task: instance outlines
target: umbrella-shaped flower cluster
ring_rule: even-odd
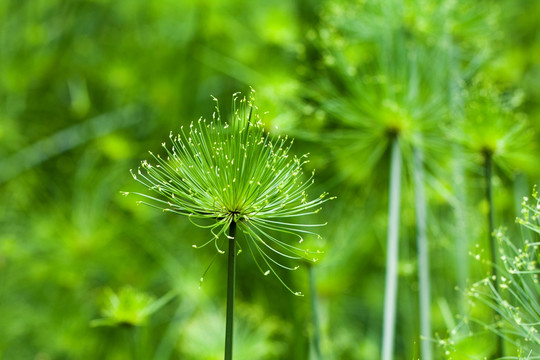
[[[325,193],[311,200],[306,192],[313,183],[313,174],[305,179],[302,166],[308,162],[306,154],[299,158],[289,153],[292,143],[287,137],[271,136],[265,129],[252,96],[245,98],[236,93],[233,97],[231,121],[223,121],[216,98],[216,110],[211,121],[201,118],[186,128],[182,127],[179,135],[169,134],[172,146],[162,143],[166,153],[165,157],[151,153],[154,163],[144,160],[140,169],[132,173],[133,177],[148,188],[154,196],[137,192],[146,199],[140,202],[175,214],[186,215],[197,226],[209,228],[213,236],[205,243],[192,245],[197,248],[213,243],[219,253],[224,253],[222,246],[227,236],[227,231],[233,223],[243,232],[248,247],[262,273],[266,275],[273,273],[283,283],[276,271],[276,267],[293,270],[299,266],[291,265],[290,260],[308,259],[315,262],[317,252],[302,248],[296,243],[302,243],[306,235],[319,236],[311,231],[311,227],[325,225],[300,223],[294,220],[305,215],[318,213],[322,203],[330,199]]]

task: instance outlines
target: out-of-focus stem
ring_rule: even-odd
[[[315,360],[321,360],[320,340],[321,338],[320,333],[320,329],[318,313],[318,303],[316,286],[316,282],[315,269],[311,263],[309,266],[308,264],[310,293],[311,309],[312,322],[313,330],[313,334],[312,343]]]
[[[382,360],[392,360],[393,356],[397,300],[398,268],[398,262],[399,214],[401,194],[401,151],[398,137],[396,135],[392,141],[390,172],[389,203],[389,215],[387,239],[386,273],[385,284],[385,293],[383,323]]]
[[[421,341],[421,359],[426,360],[431,360],[433,357],[432,353],[431,330],[431,318],[430,313],[431,309],[430,288],[429,263],[429,258],[426,225],[426,210],[427,206],[425,196],[424,176],[423,165],[423,153],[421,149],[417,148],[414,152],[414,181],[417,235],[418,263],[419,299],[420,329]]]
[[[494,208],[492,192],[492,183],[493,161],[493,154],[489,151],[485,151],[484,153],[485,183],[486,193],[485,193],[488,204],[488,222],[489,240],[491,256],[491,272],[494,277],[494,285],[497,290],[499,282],[497,271],[497,248],[494,233]],[[503,341],[502,337],[498,336],[497,339],[494,357],[498,358],[503,356]]]

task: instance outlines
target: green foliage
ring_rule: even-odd
[[[420,358],[419,271],[416,188],[424,187],[427,249],[432,301],[430,309],[432,334],[428,339],[451,338],[434,347],[434,358],[492,358],[496,336],[491,330],[493,309],[476,300],[473,308],[464,293],[473,284],[492,300],[499,299],[484,280],[490,270],[486,199],[482,163],[487,149],[493,151],[492,206],[494,226],[508,226],[498,243],[505,253],[534,257],[535,229],[510,227],[520,213],[522,200],[539,181],[540,67],[538,32],[540,2],[525,0],[348,0],[204,1],[0,0],[0,348],[0,359],[201,359],[221,356],[223,341],[224,262],[212,249],[217,241],[207,229],[193,226],[190,220],[218,232],[226,226],[225,204],[234,211],[235,201],[223,180],[203,184],[226,191],[199,193],[180,204],[131,180],[126,174],[150,150],[168,164],[167,151],[198,164],[180,149],[192,140],[213,122],[209,94],[228,100],[233,92],[257,88],[257,105],[266,111],[264,122],[243,133],[268,139],[277,162],[289,167],[289,200],[284,209],[315,213],[319,206],[303,210],[301,181],[311,195],[329,192],[338,199],[324,204],[324,214],[285,218],[269,195],[269,211],[256,221],[246,221],[237,242],[247,254],[250,245],[264,274],[271,265],[290,289],[309,289],[307,267],[285,272],[257,249],[291,269],[301,264],[267,248],[304,260],[307,248],[325,251],[307,258],[316,274],[308,297],[292,297],[280,283],[261,277],[251,256],[239,256],[236,295],[238,305],[235,352],[241,358],[309,360],[315,323],[310,306],[316,307],[321,358],[328,359],[378,359],[381,346],[391,143],[399,135],[402,163],[395,360]],[[500,309],[502,327],[492,328],[508,338],[505,356],[529,357],[525,333],[507,311],[521,312],[522,324],[533,322],[533,306],[516,308],[509,290],[533,289],[533,274],[506,274],[508,289],[495,289],[510,307]],[[235,120],[232,102],[220,103],[221,140],[227,142]],[[278,189],[271,166],[254,175],[262,186],[243,187],[244,194],[261,194],[261,188]],[[138,198],[156,206],[194,215],[179,216],[138,205],[119,191],[143,193],[164,202]],[[271,149],[252,145],[247,166],[252,169],[257,161],[252,153],[267,156]],[[318,228],[324,240],[300,231],[327,220],[329,226]],[[528,226],[533,227],[535,200],[530,198]],[[158,146],[171,128],[175,133],[164,149]],[[424,169],[424,180],[412,185],[418,168]],[[252,206],[264,207],[264,196],[250,199]],[[502,273],[515,266],[509,260],[498,264]],[[202,214],[194,200],[212,205]],[[423,162],[414,163],[415,150],[422,150]],[[191,244],[201,246],[210,241],[203,251],[192,251]],[[152,157],[147,163],[155,170],[160,161]],[[309,182],[312,170],[317,168],[317,183]],[[109,326],[91,326],[93,320],[105,321]],[[328,200],[306,196],[306,203]],[[202,286],[199,279],[213,262]],[[284,248],[257,229],[284,243]],[[140,180],[151,170],[142,166]],[[206,323],[215,336],[205,336]],[[293,147],[285,135],[295,136]],[[261,224],[293,233],[264,228]],[[229,164],[221,157],[222,170]]]
[[[523,237],[518,241],[512,241],[503,230],[497,230],[496,236],[498,243],[500,265],[497,270],[497,279],[493,274],[473,284],[467,294],[473,306],[482,305],[492,309],[498,314],[499,320],[495,323],[486,322],[473,314],[470,321],[478,323],[506,340],[507,346],[512,349],[507,351],[507,355],[515,355],[504,359],[537,359],[540,351],[540,339],[537,328],[540,321],[540,303],[538,277],[539,246],[538,237],[540,233],[539,221],[540,215],[540,199],[535,187],[533,194],[534,201],[532,205],[526,196],[523,202],[522,216],[516,220],[524,228]],[[525,231],[530,228],[531,234]],[[534,238],[528,238],[529,234]],[[458,342],[464,342],[461,338]]]

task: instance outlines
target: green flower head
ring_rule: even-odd
[[[456,137],[474,157],[482,159],[490,155],[498,167],[510,175],[515,171],[533,171],[536,167],[536,162],[533,156],[534,144],[533,140],[535,135],[532,126],[523,115],[515,112],[511,105],[505,104],[503,96],[491,85],[478,82],[474,84],[466,95],[465,118],[460,121],[461,131]]]
[[[154,311],[154,298],[129,286],[122,288],[117,294],[107,287],[104,292],[104,299],[101,311],[103,318],[91,321],[91,326],[137,326],[146,324],[150,316]]]
[[[140,202],[175,214],[185,215],[197,226],[209,228],[213,236],[205,243],[192,245],[197,248],[213,243],[220,254],[225,252],[220,248],[233,221],[243,234],[249,249],[262,273],[266,275],[273,273],[283,283],[274,267],[294,270],[299,267],[290,264],[291,260],[308,259],[315,262],[317,252],[301,248],[293,243],[302,243],[305,235],[316,235],[309,228],[325,224],[299,224],[293,219],[318,212],[322,203],[330,199],[325,193],[311,200],[306,191],[313,183],[313,173],[305,180],[302,168],[307,161],[307,154],[299,158],[290,154],[292,142],[285,137],[275,137],[266,132],[253,99],[253,90],[249,98],[240,97],[239,92],[233,95],[231,118],[229,122],[222,120],[217,99],[212,121],[200,119],[186,128],[182,127],[179,135],[170,134],[170,145],[162,143],[166,156],[155,155],[151,153],[154,163],[143,160],[137,172],[132,172],[134,179],[146,186],[154,196],[136,193],[148,199]],[[200,224],[195,219],[208,219]],[[284,237],[295,241],[283,241]]]

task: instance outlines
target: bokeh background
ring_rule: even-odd
[[[466,333],[460,341],[447,341],[469,316],[490,320],[490,310],[471,308],[463,290],[490,270],[474,256],[489,251],[488,210],[493,206],[496,226],[506,226],[510,234],[520,234],[514,224],[522,199],[540,179],[539,153],[540,107],[540,2],[525,0],[482,1],[384,0],[351,1],[137,0],[2,0],[0,4],[0,359],[221,359],[224,339],[226,259],[210,247],[195,251],[191,245],[209,239],[209,234],[183,218],[136,205],[134,198],[121,196],[121,191],[143,191],[130,174],[151,151],[158,152],[168,135],[202,116],[211,117],[215,107],[210,95],[219,98],[224,115],[229,111],[232,92],[253,89],[269,131],[293,136],[295,154],[311,153],[306,172],[317,169],[313,197],[326,190],[336,197],[312,221],[329,222],[320,232],[324,239],[314,244],[326,252],[320,263],[282,275],[291,285],[309,296],[294,297],[274,278],[262,276],[246,252],[238,257],[236,359],[316,359],[315,334],[319,334],[323,359],[377,359],[381,353],[391,140],[398,135],[402,152],[398,308],[394,359],[420,358],[417,254],[414,195],[414,149],[423,149],[432,300],[430,308],[434,358],[479,359],[493,352],[493,335],[486,331]],[[493,157],[493,204],[485,199],[485,154]],[[212,262],[202,286],[198,281]]]

